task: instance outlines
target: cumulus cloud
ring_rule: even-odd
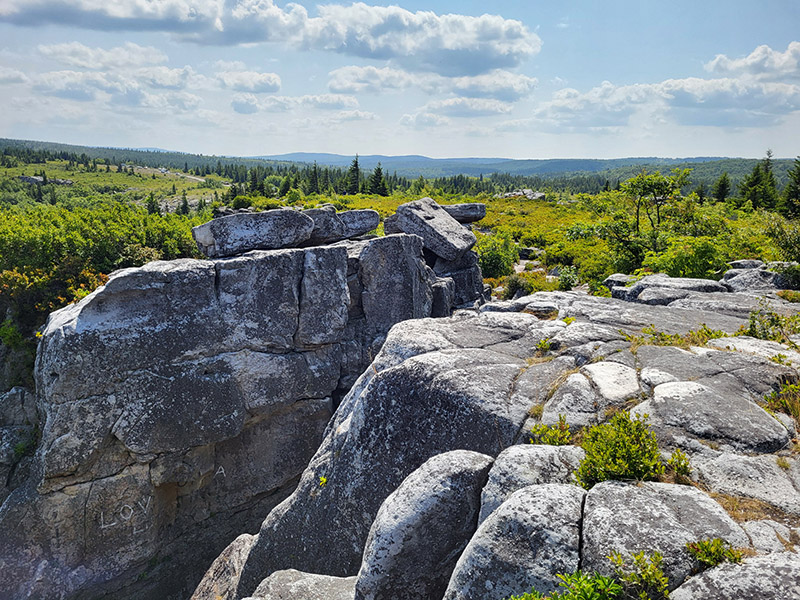
[[[299,108],[347,111],[355,111],[358,107],[358,100],[352,96],[333,94],[294,96],[272,96],[264,98],[260,98],[251,93],[235,95],[231,105],[237,113],[250,114],[258,111],[277,112],[287,112]]]
[[[443,126],[448,126],[452,124],[452,122],[449,118],[439,115],[427,112],[420,112],[413,114],[407,114],[403,115],[400,121],[401,124],[416,129],[425,129]]]
[[[217,73],[218,80],[227,88],[242,92],[251,92],[258,93],[277,92],[281,86],[281,80],[278,74],[272,73],[261,73],[253,71],[239,70],[237,71],[228,71]]]
[[[11,68],[0,66],[0,84],[26,83],[28,81],[28,77],[20,71]]]
[[[152,87],[157,88],[178,90],[183,89],[190,85],[194,87],[201,85],[204,78],[198,75],[189,65],[182,68],[171,68],[163,66],[139,68],[134,73],[137,80]]]
[[[0,6],[0,21],[30,26],[51,23],[106,30],[156,30],[172,32],[182,38],[202,44],[234,45],[259,42],[289,43],[299,48],[329,51],[358,57],[393,61],[406,69],[433,72],[453,76],[474,75],[500,68],[516,67],[539,52],[542,40],[519,21],[486,14],[477,17],[457,14],[437,14],[431,11],[412,12],[396,6],[371,6],[361,2],[346,6],[334,4],[318,6],[319,16],[311,17],[303,6],[291,3],[279,8],[273,0],[131,0],[124,2],[101,2],[97,0],[5,0]]]
[[[537,79],[503,70],[494,70],[485,74],[469,77],[446,77],[431,73],[414,73],[389,67],[379,68],[373,67],[345,66],[330,72],[329,89],[334,92],[349,93],[380,93],[391,90],[420,89],[430,94],[445,93],[454,93],[460,96],[490,98],[511,102],[516,101],[530,94],[537,84]]]
[[[488,116],[508,113],[512,110],[513,106],[508,103],[500,101],[487,99],[469,98],[451,98],[449,99],[430,102],[424,106],[421,112],[426,113],[455,117],[467,117]]]
[[[69,66],[91,69],[102,70],[160,64],[167,61],[167,56],[161,51],[152,46],[145,47],[129,42],[121,46],[106,50],[101,48],[91,48],[76,41],[67,43],[50,45],[38,45],[38,52],[45,57]]]
[[[725,76],[749,76],[761,80],[800,79],[800,42],[794,41],[788,45],[786,50],[782,52],[774,50],[766,45],[759,46],[748,55],[741,58],[732,59],[725,55],[719,53],[715,58],[705,65],[706,70],[712,73]]]

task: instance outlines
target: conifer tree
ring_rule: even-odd
[[[777,210],[784,216],[788,218],[796,218],[800,217],[800,157],[796,157],[793,167],[787,174],[789,179],[777,206]]]
[[[727,172],[723,172],[719,179],[715,183],[712,189],[712,196],[716,202],[724,202],[729,195],[730,194],[731,186],[730,180]]]
[[[348,171],[346,182],[346,193],[350,195],[354,195],[359,193],[360,171],[358,159],[358,155],[356,155]]]
[[[384,179],[380,162],[379,162],[371,175],[368,182],[368,193],[375,194],[382,196],[388,196],[388,191],[385,179]]]

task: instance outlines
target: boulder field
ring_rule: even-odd
[[[499,600],[534,589],[547,594],[558,588],[558,574],[578,571],[612,574],[609,554],[660,553],[671,596],[680,600],[737,598],[800,599],[800,471],[795,420],[763,408],[764,397],[797,380],[800,354],[790,345],[737,335],[754,309],[794,315],[794,308],[773,293],[781,282],[767,264],[744,264],[720,283],[655,276],[635,282],[611,277],[612,299],[571,292],[539,293],[504,302],[486,302],[469,224],[486,214],[479,205],[446,210],[425,198],[400,207],[380,238],[363,234],[373,229],[377,215],[322,209],[232,214],[200,227],[195,238],[208,259],[159,262],[114,273],[104,288],[50,316],[39,343],[35,395],[18,388],[0,397],[2,446],[33,438],[37,452],[21,459],[4,450],[5,485],[0,510],[0,587],[10,599],[144,598],[210,600],[342,599]],[[623,411],[646,416],[664,457],[681,448],[693,472],[682,484],[660,481],[604,481],[587,490],[576,484],[575,473],[586,452],[578,445],[550,446],[530,443],[530,428],[564,419],[577,431]],[[703,570],[685,544],[716,537],[746,551],[744,561]],[[718,333],[701,347],[667,337],[705,327]]]

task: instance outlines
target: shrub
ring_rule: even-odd
[[[578,275],[576,267],[564,266],[559,269],[558,289],[562,291],[570,291],[578,282]]]
[[[780,390],[772,392],[765,397],[763,403],[767,409],[776,412],[782,412],[791,416],[798,422],[800,422],[800,384],[784,383]]]
[[[614,579],[597,574],[588,575],[579,571],[573,574],[558,574],[557,576],[560,580],[559,586],[565,590],[564,592],[554,592],[548,596],[534,590],[520,596],[512,596],[507,600],[613,600],[621,597],[623,589]]]
[[[649,600],[669,599],[668,580],[661,567],[663,556],[657,552],[648,557],[642,552],[635,554],[631,557],[632,561],[630,565],[617,551],[608,556],[614,567],[615,575],[623,590],[622,598]]]
[[[761,339],[770,340],[795,345],[789,337],[800,332],[800,315],[785,316],[777,313],[769,309],[766,304],[762,302],[759,308],[749,313],[748,326],[742,330],[744,334]]]
[[[572,439],[568,424],[564,415],[559,415],[559,421],[556,425],[536,424],[531,430],[531,437],[530,442],[534,444],[539,444],[559,446],[570,444]]]
[[[581,444],[586,454],[576,473],[576,478],[579,484],[588,489],[597,483],[607,480],[650,480],[658,478],[664,472],[655,435],[647,426],[647,415],[638,415],[634,418],[627,412],[620,412],[613,416],[609,422],[591,427],[585,433]]]
[[[485,278],[494,278],[513,274],[513,264],[519,260],[518,252],[511,234],[502,230],[491,235],[480,236],[475,246],[479,259],[479,264]]]
[[[704,236],[702,237],[683,237],[673,240],[668,248],[662,253],[648,253],[643,263],[643,267],[649,267],[655,272],[662,272],[674,277],[717,278],[718,273],[726,267],[726,258],[720,249],[718,240],[711,237]]]
[[[686,547],[689,552],[695,559],[699,561],[702,570],[713,567],[725,562],[739,563],[742,559],[742,551],[733,548],[731,544],[720,538],[713,538],[715,539],[703,540],[695,542],[687,543]]]
[[[787,301],[792,303],[796,303],[800,302],[800,292],[793,290],[781,290],[777,292],[778,296]]]
[[[504,280],[503,285],[504,290],[502,295],[503,299],[508,300],[513,298],[520,290],[524,296],[540,291],[551,291],[556,288],[556,284],[547,281],[546,276],[540,272],[524,272],[511,275]]]
[[[685,479],[689,478],[692,472],[688,457],[683,451],[678,448],[675,448],[667,462],[667,467],[673,472],[677,479]]]

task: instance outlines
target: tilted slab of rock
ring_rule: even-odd
[[[355,589],[355,600],[425,600],[442,597],[458,558],[475,531],[481,492],[493,461],[491,457],[474,452],[456,450],[433,457],[406,478],[384,502],[378,512],[369,534]]]
[[[504,502],[515,492],[530,485],[549,483],[559,483],[568,484],[574,481],[573,474],[586,453],[578,446],[557,446],[525,444],[509,447],[499,454],[490,471],[488,480],[481,494],[481,506],[478,524],[482,523]]]
[[[419,200],[400,205],[397,209],[395,218],[391,220],[391,230],[418,235],[423,238],[425,247],[443,259],[450,261],[455,261],[471,248],[477,242],[474,234],[466,229],[431,198],[424,198]]]
[[[333,206],[326,206],[302,211],[303,214],[313,219],[314,226],[310,236],[304,243],[311,246],[339,241],[347,237],[347,227],[340,218]]]
[[[376,229],[380,223],[380,216],[377,211],[370,209],[363,209],[361,210],[350,210],[337,213],[338,217],[345,226],[345,237],[350,238],[366,234]]]
[[[670,594],[671,600],[729,600],[733,599],[784,600],[800,598],[800,556],[792,552],[770,554],[769,556],[747,558],[740,564],[723,564],[695,576]]]
[[[538,343],[566,325],[540,321],[526,314],[472,313],[450,320],[423,320],[406,322],[393,328],[378,356],[341,404],[323,442],[303,476],[295,494],[266,518],[241,580],[239,594],[245,597],[263,577],[274,571],[290,568],[339,576],[353,575],[358,571],[367,534],[382,502],[410,473],[430,457],[453,449],[466,449],[494,456],[517,438],[533,399],[515,396],[515,382],[528,367],[524,358],[534,355]],[[547,371],[555,380],[561,372]]]
[[[775,521],[766,519],[757,521],[748,521],[741,524],[751,541],[753,548],[759,553],[783,552],[792,548],[793,531],[788,527]],[[798,534],[794,532],[795,537]]]
[[[117,598],[185,598],[222,547],[243,531],[254,531],[268,511],[287,497],[322,438],[336,396],[343,393],[363,371],[395,321],[430,315],[431,293],[420,237],[402,235],[315,248],[254,251],[234,258],[157,262],[113,274],[106,285],[80,301],[52,314],[41,338],[36,367],[38,403],[45,420],[31,478],[13,491],[0,510],[4,542],[0,547],[0,588],[13,596],[52,598],[50,581],[62,582],[57,593],[65,598],[105,593]]]
[[[753,354],[768,359],[782,355],[784,360],[796,368],[800,368],[800,352],[774,341],[757,339],[749,336],[738,336],[736,337],[728,337],[711,340],[706,345],[725,350],[730,349],[745,353]]]
[[[482,219],[486,216],[486,205],[483,203],[462,203],[462,204],[440,205],[444,210],[459,223],[470,223],[478,221]]]
[[[193,594],[190,600],[205,600],[231,597],[235,592],[238,579],[247,556],[255,541],[255,536],[248,534],[242,534],[235,539],[220,555],[214,562],[207,572],[203,580]]]
[[[726,272],[723,277],[724,284],[732,291],[736,292],[751,291],[776,290],[787,289],[792,287],[790,280],[786,276],[767,269],[758,268],[756,269],[738,269]]]
[[[285,570],[274,573],[258,586],[250,600],[353,600],[355,577],[343,578],[301,572],[296,570]]]
[[[555,590],[560,580],[555,576],[560,573],[573,573],[579,568],[582,503],[586,492],[577,486],[558,484],[542,484],[525,487],[514,493],[482,523],[459,559],[451,578],[443,600],[483,600],[487,598],[505,598],[511,595],[524,593],[533,589],[545,593]]]
[[[669,288],[677,290],[704,292],[725,292],[729,291],[727,287],[719,282],[711,280],[691,278],[675,278],[662,274],[647,275],[629,287],[613,287],[612,292],[612,297],[632,302],[639,302],[641,293],[650,288]]]
[[[206,256],[211,258],[232,256],[252,250],[269,250],[296,246],[309,239],[315,226],[314,219],[300,212],[286,209],[279,209],[257,213],[241,213],[218,218],[193,228],[192,233],[200,251]]]
[[[614,574],[608,556],[615,551],[627,557],[642,551],[648,554],[657,551],[664,557],[663,570],[669,581],[669,589],[674,589],[688,577],[694,568],[694,559],[685,548],[686,543],[718,537],[724,539],[736,547],[749,547],[749,539],[744,532],[717,503],[699,489],[689,486],[647,482],[638,484],[609,481],[595,485],[586,496],[583,521],[582,569],[588,572],[595,571],[608,575]]]

